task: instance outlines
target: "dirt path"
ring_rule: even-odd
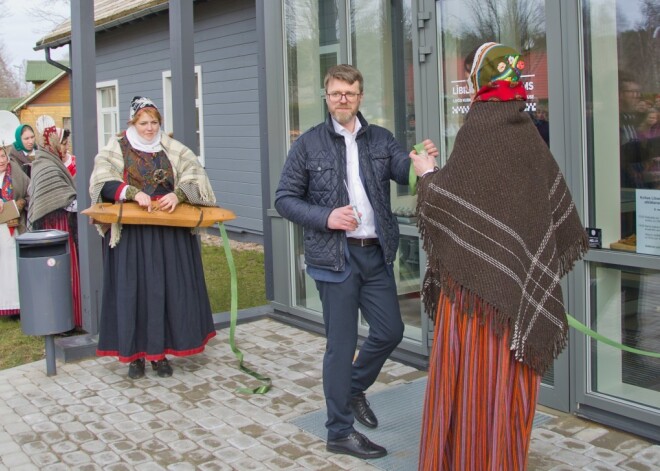
[[[230,248],[234,251],[238,251],[249,250],[263,252],[263,245],[261,244],[249,242],[243,242],[235,241],[230,239]],[[222,237],[205,232],[201,232],[200,236],[201,238],[202,244],[206,245],[215,246],[222,246],[223,242]]]

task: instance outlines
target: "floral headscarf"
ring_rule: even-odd
[[[61,159],[65,156],[66,150],[65,146],[62,145],[63,135],[62,129],[58,128],[54,126],[51,126],[44,129],[42,138],[43,142],[43,148],[52,154],[57,156]]]
[[[482,45],[476,52],[468,80],[470,91],[474,96],[473,101],[496,101],[527,100],[526,92],[521,80],[521,72],[525,66],[519,52],[512,48],[498,43],[490,42]]]

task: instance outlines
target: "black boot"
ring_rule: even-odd
[[[134,379],[138,379],[144,377],[145,373],[145,361],[143,357],[134,361],[130,363],[128,373],[129,378]]]
[[[158,377],[169,377],[173,375],[173,370],[166,357],[162,359],[157,361],[151,361],[152,369],[157,372]]]

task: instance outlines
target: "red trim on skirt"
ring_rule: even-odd
[[[20,313],[20,308],[18,309],[10,309],[0,310],[0,316],[6,316],[15,315],[19,315]]]
[[[139,352],[134,354],[129,357],[120,356],[118,351],[105,351],[97,350],[97,356],[117,356],[119,361],[125,363],[129,363],[140,358],[144,358],[148,361],[157,361],[163,359],[167,354],[179,357],[189,356],[200,353],[205,349],[205,347],[209,340],[216,336],[216,331],[212,331],[204,340],[202,345],[193,349],[183,350],[176,350],[169,348],[165,349],[161,354],[148,354],[145,352]]]

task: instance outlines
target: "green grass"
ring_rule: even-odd
[[[232,249],[232,253],[237,274],[238,296],[238,309],[242,309],[267,304],[265,292],[264,263],[264,254],[260,252],[247,250],[240,251]],[[202,249],[206,282],[212,310],[215,313],[229,311],[231,291],[230,286],[230,273],[223,247],[208,246],[204,245]]]
[[[4,369],[13,367],[39,360],[45,357],[45,346],[43,337],[27,336],[23,334],[19,321],[4,316],[0,318],[0,369]]]
[[[45,357],[45,346],[43,337],[28,336],[24,335],[19,321],[0,316],[0,370],[39,360]],[[232,250],[233,257],[237,272],[238,290],[238,309],[259,306],[266,304],[264,270],[264,254],[258,251],[248,250]],[[231,294],[230,285],[230,274],[223,248],[219,247],[202,245],[202,253],[206,282],[213,313],[229,311]]]

